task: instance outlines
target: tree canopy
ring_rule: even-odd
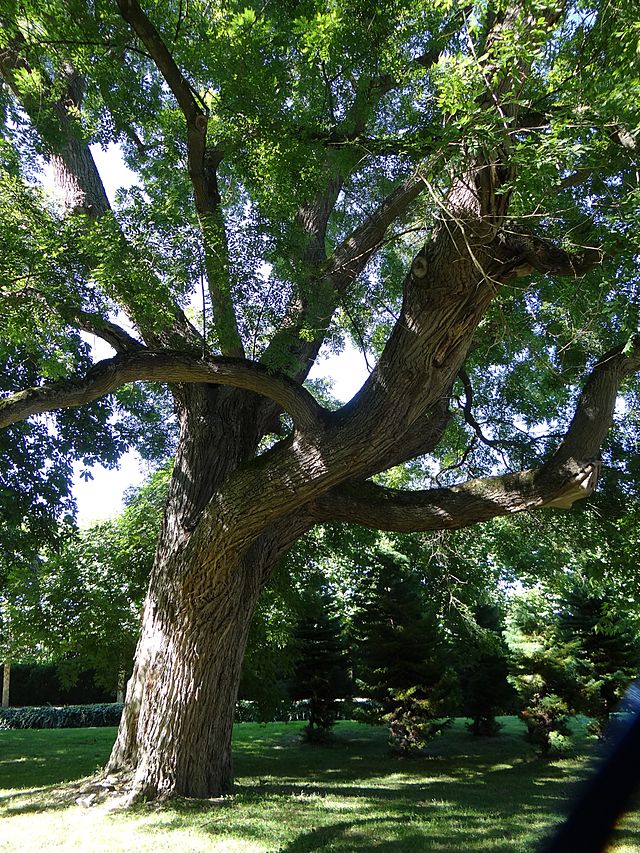
[[[29,511],[14,529],[36,524],[39,508],[67,495],[70,459],[114,458],[135,441],[160,456],[175,447],[175,460],[127,706],[110,767],[135,769],[135,792],[210,795],[229,786],[231,710],[249,626],[259,593],[278,561],[302,534],[321,522],[345,522],[398,531],[451,529],[524,510],[567,506],[594,491],[603,462],[615,469],[637,445],[638,297],[638,31],[632,4],[599,0],[460,3],[455,0],[289,0],[285,2],[136,0],[9,0],[3,5],[0,41],[1,198],[0,273],[1,304],[0,347],[6,361],[0,415],[15,460],[2,475]],[[335,408],[306,378],[323,347],[339,349],[348,337],[366,354],[371,374],[349,404]],[[109,201],[91,147],[116,144],[138,182]],[[94,363],[83,332],[105,339],[116,355]],[[30,446],[38,443],[52,460],[30,474]],[[41,185],[44,168],[61,196],[57,204]],[[626,420],[624,433],[609,430],[617,413]],[[414,476],[411,489],[399,466],[409,462]]]

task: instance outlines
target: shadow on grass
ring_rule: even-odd
[[[0,796],[0,817],[7,818],[19,815],[32,814],[66,810],[75,803],[75,798],[81,795],[77,792],[73,792],[67,785],[62,787],[49,787],[27,790],[22,790],[18,793],[6,796]]]
[[[280,843],[272,848],[289,853],[312,853],[324,850],[434,851],[469,850],[500,853],[533,850],[542,834],[560,819],[570,782],[579,774],[548,762],[526,760],[512,767],[502,766],[494,770],[479,761],[476,769],[489,775],[482,780],[462,769],[454,775],[451,767],[446,779],[421,780],[423,762],[409,763],[415,775],[394,773],[389,760],[378,767],[378,783],[354,785],[351,778],[347,784],[336,782],[333,770],[324,770],[326,781],[320,781],[323,771],[317,767],[308,778],[315,779],[311,785],[304,782],[306,770],[301,766],[299,780],[262,780],[257,784],[240,784],[222,820],[202,824],[199,830],[214,843],[225,836],[260,842],[273,837],[272,832],[278,832]],[[191,828],[196,805],[173,804],[174,813],[167,823],[166,813],[162,822],[163,830]],[[247,815],[259,815],[258,819],[249,819]],[[402,775],[402,781],[392,781]]]
[[[66,783],[91,774],[106,762],[116,734],[116,728],[29,730],[0,732],[0,748],[2,755],[0,762],[0,789],[5,788],[17,791],[21,789],[44,788],[54,784]]]
[[[401,796],[392,799],[396,791],[388,789],[383,798],[369,797],[360,803],[350,817],[326,811],[322,799],[313,801],[311,794],[305,803],[295,796],[241,797],[222,818],[202,824],[199,830],[214,844],[226,836],[259,842],[272,837],[270,827],[291,817],[289,838],[282,838],[276,849],[285,853],[313,853],[325,850],[349,852],[359,850],[401,851],[438,850],[445,851],[469,849],[505,853],[530,849],[553,820],[553,809],[541,810],[536,807],[500,812],[496,809],[474,810],[455,800],[444,802],[413,801]],[[163,831],[193,828],[193,809],[188,808],[161,822]],[[259,805],[260,821],[248,821],[247,814],[256,813]]]
[[[560,818],[575,781],[584,773],[584,756],[548,762],[538,758],[516,728],[495,739],[474,739],[458,725],[416,759],[392,759],[387,752],[385,731],[343,724],[330,744],[319,746],[302,745],[294,725],[261,727],[243,723],[235,743],[237,789],[223,806],[189,800],[173,801],[160,809],[152,807],[137,809],[132,813],[144,815],[145,833],[187,829],[207,839],[213,845],[225,838],[263,843],[265,849],[296,853],[323,851],[473,851],[509,853],[534,850],[537,839]],[[73,737],[53,736],[39,745],[22,740],[0,767],[0,771],[15,790],[0,800],[0,812],[7,816],[65,809],[75,804],[74,782],[57,791],[40,785],[74,777],[66,775],[71,767],[85,775],[95,769],[99,752],[108,753],[107,737],[98,740],[88,731],[83,748],[84,761],[94,766],[79,764]],[[21,771],[27,790],[18,792],[10,768]],[[46,766],[38,753],[47,742]]]
[[[431,832],[421,824],[412,829],[403,828],[400,833],[397,819],[372,818],[352,821],[343,821],[329,826],[311,830],[302,834],[295,840],[282,849],[282,853],[312,853],[329,849],[336,851],[374,850],[381,851],[400,851],[445,850],[450,849],[452,838],[450,832]],[[483,832],[482,839],[483,849],[495,853],[514,850],[514,838],[505,838],[503,832]],[[468,840],[478,841],[478,834],[471,829],[458,837],[456,844],[463,847]],[[397,838],[378,838],[382,834],[390,834],[395,832],[400,834]]]

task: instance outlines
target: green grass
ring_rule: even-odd
[[[109,801],[89,807],[76,803],[71,788],[62,784],[89,774],[105,762],[116,732],[112,729],[90,729],[0,732],[0,850],[109,851],[249,851],[255,853],[322,851],[479,851],[486,853],[533,851],[542,833],[556,822],[573,785],[586,770],[588,742],[579,736],[575,755],[543,762],[523,739],[519,721],[510,718],[499,738],[484,739],[469,737],[460,720],[420,758],[400,760],[388,756],[385,731],[348,722],[338,724],[332,743],[322,747],[303,745],[297,736],[303,724],[239,724],[235,733],[237,792],[218,802],[177,801],[165,806],[142,806],[126,812],[114,810]],[[636,853],[640,848],[640,815],[634,811],[617,831],[611,849],[619,853]]]

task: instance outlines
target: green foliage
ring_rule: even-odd
[[[569,750],[571,733],[569,726],[569,719],[573,712],[562,698],[555,693],[545,692],[546,686],[542,680],[537,685],[532,678],[529,682],[519,682],[522,686],[526,683],[529,692],[523,691],[526,704],[520,715],[527,727],[529,740],[539,746],[543,755],[561,754]]]
[[[447,653],[442,630],[434,610],[425,606],[418,576],[410,571],[407,558],[391,549],[379,547],[375,563],[368,566],[356,599],[357,608],[352,621],[352,634],[356,651],[355,668],[357,691],[376,702],[368,718],[388,723],[392,748],[403,755],[422,747],[446,727],[447,720],[441,718],[455,708],[457,697],[457,679],[447,665]]]
[[[552,602],[536,590],[521,596],[511,614],[511,637],[514,670],[512,680],[522,703],[520,715],[527,727],[529,739],[539,746],[542,755],[565,752],[570,746],[569,718],[576,714],[576,706],[581,687],[579,676],[578,649],[576,641],[561,641],[555,629],[555,615],[552,609]]]
[[[166,466],[154,473],[145,485],[129,494],[124,511],[118,518],[68,536],[58,548],[42,548],[29,564],[15,561],[8,570],[2,608],[3,650],[18,660],[53,660],[58,665],[62,679],[72,683],[82,669],[93,668],[100,683],[113,689],[130,670],[138,633],[142,601],[152,563],[166,496],[170,467]]]
[[[496,715],[504,713],[513,699],[513,689],[508,681],[509,667],[508,661],[509,651],[503,636],[504,622],[499,609],[496,605],[486,603],[475,606],[475,625],[469,627],[467,635],[456,651],[459,659],[458,668],[464,713],[471,717],[468,727],[472,734],[478,736],[490,736],[498,734],[500,727],[496,720]]]
[[[550,1],[525,6],[534,19],[513,15],[497,40],[487,38],[495,10],[485,3],[336,0],[278,4],[219,2],[213,6],[200,0],[183,9],[151,2],[144,6],[208,113],[209,139],[224,152],[219,179],[228,237],[230,287],[247,353],[261,355],[285,315],[287,301],[295,291],[321,314],[327,298],[316,279],[310,285],[299,257],[306,241],[297,213],[339,174],[345,188],[326,231],[327,248],[334,246],[403,177],[419,168],[432,189],[344,299],[327,336],[338,342],[348,333],[377,355],[383,346],[400,303],[407,258],[437,220],[451,180],[479,152],[502,151],[517,168],[509,192],[516,224],[556,238],[567,246],[604,245],[613,259],[583,280],[536,278],[526,292],[508,282],[484,319],[467,366],[474,385],[476,414],[514,466],[538,457],[553,444],[546,435],[566,423],[576,388],[593,356],[638,328],[638,193],[634,155],[614,138],[619,127],[633,140],[637,129],[637,24],[628,4],[587,1],[562,18]],[[30,67],[17,69],[16,91],[24,106],[2,92],[0,277],[3,333],[12,342],[29,340],[40,376],[52,378],[84,367],[81,341],[70,332],[73,310],[89,310],[104,319],[122,311],[141,328],[154,331],[168,315],[172,298],[184,307],[199,283],[204,257],[185,164],[183,117],[149,57],[134,47],[127,27],[115,8],[71,0],[6,6],[2,46],[23,40]],[[67,114],[72,136],[97,145],[119,144],[139,183],[120,193],[113,212],[92,223],[84,217],[64,221],[50,197],[34,187],[40,163],[63,145],[55,110],[70,66],[86,81],[83,104]],[[439,452],[440,469],[461,460],[472,434],[458,419]],[[478,442],[452,477],[506,463],[500,455]],[[503,116],[518,108],[541,120],[515,134],[506,130]],[[119,438],[129,443],[144,430],[144,420]],[[584,183],[562,183],[573,172],[585,175]],[[208,345],[215,351],[218,342],[209,321]],[[526,76],[511,73],[527,61],[532,69]],[[523,437],[523,423],[544,435]],[[312,322],[298,330],[303,339],[315,330]],[[498,90],[501,109],[486,106]]]
[[[448,708],[453,708],[452,694],[457,690],[457,679],[452,671],[448,671],[435,685],[430,685],[429,689],[419,686],[406,689],[389,689],[387,701],[382,703],[383,707],[392,708],[385,713],[379,715],[379,719],[388,726],[391,748],[394,753],[403,757],[413,755],[423,749],[451,724],[451,718],[441,719],[443,712]]]
[[[282,301],[304,278],[296,258],[304,238],[295,215],[337,173],[345,181],[344,200],[326,235],[332,245],[347,233],[366,207],[385,195],[394,179],[419,166],[441,199],[452,176],[477,151],[504,148],[518,167],[511,193],[514,211],[558,232],[568,242],[583,243],[580,222],[594,220],[589,241],[623,229],[628,246],[619,265],[580,283],[582,299],[570,299],[576,284],[537,281],[528,300],[509,288],[484,325],[483,346],[476,349],[478,383],[488,387],[495,378],[481,371],[487,359],[514,376],[508,385],[514,409],[532,409],[518,382],[534,363],[543,375],[566,362],[566,375],[574,379],[585,364],[585,331],[598,343],[637,316],[636,275],[631,276],[637,197],[632,159],[603,129],[620,125],[636,132],[637,26],[626,4],[585,3],[558,25],[553,3],[538,3],[535,22],[514,16],[496,41],[486,42],[493,12],[487,4],[344,0],[271,5],[191,2],[188,14],[150,2],[145,8],[207,111],[210,138],[224,150],[220,179],[230,241],[232,291],[246,345],[261,352],[282,317]],[[5,97],[6,137],[7,258],[27,257],[40,288],[61,288],[77,307],[96,299],[103,310],[114,302],[134,307],[137,321],[150,327],[162,320],[170,294],[182,304],[202,271],[202,251],[184,163],[183,118],[147,55],[132,48],[126,25],[114,9],[63,0],[6,12],[4,42],[20,36],[27,42],[31,70],[21,69],[17,84],[23,100],[39,105],[36,126]],[[103,145],[119,143],[140,184],[120,194],[115,216],[135,251],[123,254],[108,218],[84,230],[83,254],[89,268],[84,272],[68,238],[60,244],[60,222],[47,204],[21,178],[36,151],[48,153],[60,143],[53,106],[62,86],[59,70],[71,64],[87,81],[83,106],[69,117],[79,138]],[[411,251],[411,239],[390,241],[350,300],[343,326],[357,325],[373,350],[381,343],[400,294],[403,258]],[[499,81],[502,113],[516,107],[541,111],[550,127],[526,129],[506,139],[501,110],[486,109],[486,92]],[[575,170],[587,172],[586,189],[561,186],[562,177]],[[566,401],[570,388],[560,388],[552,398],[535,398],[550,412],[556,400]],[[514,64],[531,62],[531,74],[511,80]],[[433,198],[422,208],[428,223],[437,205]],[[510,341],[503,333],[505,307],[509,311]],[[440,54],[432,66],[415,59]],[[317,285],[303,296],[319,299]],[[75,276],[64,275],[75,262]]]
[[[308,725],[305,730],[305,738],[311,742],[324,739],[338,717],[337,699],[343,699],[351,694],[351,682],[343,627],[336,613],[335,600],[328,589],[307,595],[306,612],[296,627],[294,638],[297,655],[290,683],[290,694],[293,699],[308,699]]]
[[[557,616],[557,630],[560,640],[573,642],[578,660],[578,676],[581,686],[576,703],[578,711],[592,718],[592,728],[597,735],[603,736],[611,715],[615,710],[631,682],[637,677],[640,664],[640,640],[617,596],[596,584],[577,579],[565,590],[561,608]]]
[[[0,729],[50,729],[118,726],[123,708],[121,703],[57,707],[0,708]]]

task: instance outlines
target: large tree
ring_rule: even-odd
[[[14,368],[2,390],[0,424],[19,437],[27,417],[50,438],[82,434],[81,411],[94,411],[131,383],[167,383],[180,432],[166,510],[150,580],[136,662],[109,771],[133,771],[133,795],[216,795],[230,788],[233,708],[247,633],[260,591],[277,562],[303,533],[319,522],[338,521],[397,531],[451,529],[517,511],[570,504],[595,488],[599,454],[622,386],[640,367],[635,276],[637,42],[630,3],[584,0],[563,6],[548,0],[466,3],[425,0],[287,0],[283,2],[178,0],[4,0],[0,41],[3,121],[2,335],[11,368],[18,350],[29,371]],[[351,402],[335,411],[303,384],[325,341],[337,348],[350,334],[371,360],[370,376]],[[93,143],[118,142],[139,183],[110,203],[91,151]],[[430,453],[423,489],[404,492],[382,471]],[[56,210],[34,186],[42,159],[64,199]],[[104,338],[117,355],[93,364],[79,330]],[[442,447],[447,452],[439,482],[426,482]],[[454,460],[452,434],[472,439]],[[20,386],[36,367],[39,377],[31,387]],[[188,308],[195,288],[202,312]],[[491,413],[491,425],[478,421],[480,410]]]

